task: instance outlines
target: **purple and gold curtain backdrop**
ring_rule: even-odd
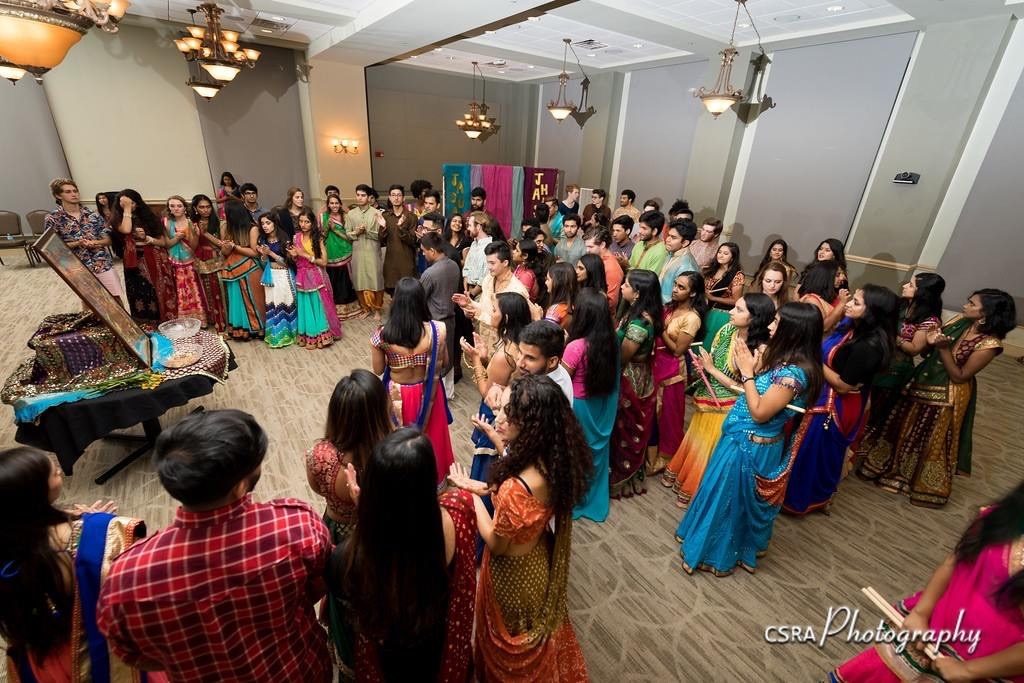
[[[473,187],[482,186],[487,193],[486,210],[499,221],[505,234],[511,237],[519,237],[521,220],[534,216],[534,206],[550,196],[559,196],[562,172],[557,169],[499,165],[476,165],[449,163],[442,166],[444,182],[444,196],[443,201],[446,215],[464,214],[470,211],[470,193]]]

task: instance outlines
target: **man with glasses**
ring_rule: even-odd
[[[240,191],[245,209],[248,211],[254,223],[259,224],[258,220],[263,211],[258,202],[258,191],[256,186],[252,183],[247,182],[241,185]]]

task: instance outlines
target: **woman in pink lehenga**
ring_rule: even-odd
[[[903,627],[906,631],[976,631],[981,637],[975,644],[966,638],[939,646],[939,657],[932,661],[925,656],[920,645],[910,644],[899,654],[891,644],[879,644],[847,661],[830,674],[830,681],[846,683],[860,682],[885,683],[900,681],[957,681],[997,679],[1024,682],[1024,539],[1021,522],[1024,517],[1024,482],[994,506],[983,509],[961,538],[954,552],[935,571],[924,590],[898,603],[897,608],[905,616]]]

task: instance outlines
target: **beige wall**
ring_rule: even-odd
[[[354,187],[358,184],[371,182],[370,162],[372,151],[369,147],[364,68],[315,59],[309,62],[313,66],[308,85],[309,103],[313,129],[312,135],[307,136],[307,144],[312,144],[313,149],[306,149],[311,164],[315,163],[318,177],[310,180],[316,184],[311,194],[319,198],[325,185],[334,184],[340,188],[343,197],[354,197]],[[360,152],[356,155],[334,153],[331,143],[333,139],[358,139]]]
[[[44,77],[45,89],[71,173],[87,198],[98,192],[134,187],[147,199],[159,199],[175,194],[190,195],[197,192],[211,192],[212,185],[200,123],[191,89],[186,86],[187,64],[166,36],[150,28],[123,25],[116,35],[91,30],[70,52],[64,62]]]

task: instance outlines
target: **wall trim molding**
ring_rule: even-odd
[[[846,254],[845,257],[848,262],[852,262],[895,270],[904,271],[922,271],[935,272],[938,266],[922,263],[917,263],[911,264],[896,262],[850,254]]]

